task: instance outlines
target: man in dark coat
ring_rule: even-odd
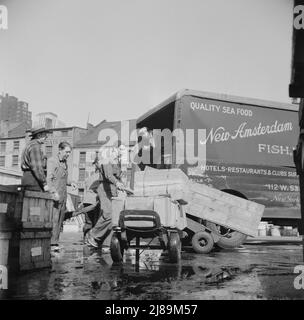
[[[47,135],[50,131],[43,128],[42,129],[38,129],[31,132],[31,140],[27,144],[25,148],[22,153],[21,162],[21,168],[23,172],[23,175],[21,183],[26,189],[34,191],[50,191],[49,187],[47,183],[45,171],[45,163],[44,156],[41,149],[42,144],[46,141]]]

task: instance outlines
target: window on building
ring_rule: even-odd
[[[84,188],[79,188],[78,191],[78,195],[80,196],[84,196]]]
[[[13,148],[14,152],[19,152],[20,145],[20,141],[14,141],[13,144]]]
[[[53,153],[52,154],[53,149],[52,146],[46,146],[46,154],[47,158],[51,157]]]
[[[6,152],[6,142],[1,142],[0,145],[0,152]]]
[[[13,155],[12,164],[13,167],[18,166],[19,162],[19,156],[17,155]]]
[[[63,137],[67,137],[68,135],[68,131],[66,130],[65,130],[61,131],[62,138]]]
[[[48,118],[46,118],[45,121],[45,126],[48,130],[49,129],[53,128],[53,123],[52,119]]]
[[[85,164],[86,162],[86,152],[80,152],[79,163],[80,164]]]
[[[81,181],[84,181],[85,179],[85,168],[79,168],[79,179],[77,180]]]
[[[0,167],[5,167],[5,156],[0,156]]]

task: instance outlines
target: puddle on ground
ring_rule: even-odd
[[[249,246],[232,250],[214,251],[207,255],[201,255],[190,252],[182,252],[182,260],[176,264],[169,263],[167,255],[160,250],[146,250],[141,253],[139,261],[136,261],[135,250],[130,249],[124,255],[123,264],[114,265],[109,254],[103,255],[98,250],[90,249],[74,239],[63,243],[64,249],[57,253],[54,253],[52,258],[53,264],[52,269],[43,270],[15,276],[9,284],[9,288],[0,299],[125,299],[142,299],[151,300],[158,299],[162,300],[173,299],[237,299],[250,298],[254,299],[290,297],[297,297],[304,293],[295,293],[292,286],[294,275],[291,273],[301,254],[301,248],[287,246],[279,252],[277,248],[267,247]]]

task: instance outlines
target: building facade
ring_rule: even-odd
[[[107,136],[115,145],[119,139],[122,143],[126,139],[123,139],[122,134],[123,131],[130,136],[130,134],[135,128],[135,120],[123,121],[125,122],[116,121],[112,122],[102,121],[97,125],[89,129],[87,133],[83,138],[76,142],[73,151],[73,164],[72,179],[77,183],[78,187],[78,195],[83,196],[86,188],[87,188],[86,181],[90,177],[95,174],[95,167],[93,163],[100,149],[106,142],[100,139],[100,133],[103,129]],[[133,141],[128,141],[126,147],[129,148],[135,142]],[[126,130],[122,129],[123,124],[127,126]]]
[[[35,116],[33,120],[33,127],[40,127],[38,128],[44,127],[48,129],[66,127],[66,126],[63,122],[59,120],[57,115],[55,113],[49,112],[43,112],[36,115]]]
[[[0,138],[0,168],[3,170],[7,169],[8,170],[12,170],[17,172],[21,172],[20,166],[21,160],[21,153],[25,146],[26,142],[25,136],[20,136],[22,137],[6,138]]]
[[[4,172],[18,174],[16,175],[22,174],[21,167],[21,155],[24,148],[26,144],[30,137],[24,136],[19,137],[9,138],[0,138],[0,168],[2,171],[2,175],[4,175]],[[58,151],[58,146],[60,142],[65,141],[69,142],[73,148],[76,142],[82,138],[87,132],[87,129],[83,128],[75,127],[66,127],[60,128],[50,129],[52,133],[49,133],[48,138],[42,146],[43,152],[47,158],[57,155]],[[74,152],[73,152],[68,160],[69,172],[69,176],[72,177],[73,175],[73,161]]]
[[[21,124],[27,129],[32,127],[32,114],[28,108],[28,103],[23,101],[19,101],[16,97],[7,95],[0,95],[0,136],[4,137],[8,137],[8,132]]]

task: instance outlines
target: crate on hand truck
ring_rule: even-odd
[[[170,262],[175,263],[181,259],[181,239],[183,235],[182,231],[186,226],[186,218],[183,206],[166,195],[167,196],[156,196],[150,197],[138,196],[116,197],[112,198],[112,219],[113,233],[110,247],[112,260],[115,262],[123,262],[124,251],[130,248],[136,249],[138,259],[139,257],[138,249],[159,249],[168,250],[168,253]],[[151,239],[150,243],[158,238],[159,245],[140,244],[140,239]],[[135,246],[131,243],[133,239],[137,240]]]

